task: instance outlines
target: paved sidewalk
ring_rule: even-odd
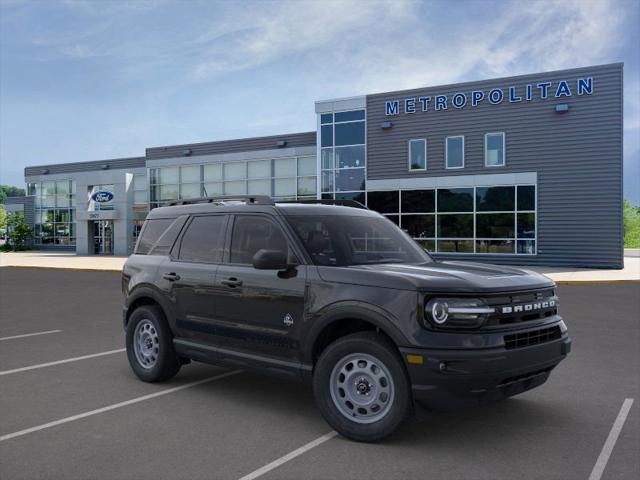
[[[127,257],[105,256],[79,256],[71,252],[31,251],[24,252],[0,253],[0,266],[54,268],[109,271],[121,271]],[[620,270],[586,269],[580,268],[544,267],[523,266],[522,268],[539,272],[548,276],[559,284],[600,284],[623,283],[640,283],[640,257],[625,257],[625,268]]]

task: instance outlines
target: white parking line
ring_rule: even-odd
[[[293,459],[331,439],[337,435],[337,431],[332,431],[324,435],[283,456],[264,466],[240,478],[239,480],[253,480]]]
[[[240,370],[235,370],[196,381],[175,387],[163,390],[150,394],[138,397],[97,409],[71,416],[44,424],[22,430],[12,433],[0,436],[0,442],[4,441],[56,426],[74,421],[130,405],[148,400],[216,380],[222,379],[243,372]]]
[[[627,398],[624,401],[607,439],[593,469],[589,477],[589,480],[600,480],[601,477],[607,465],[608,461],[622,429],[634,400],[633,398]]]
[[[43,368],[57,365],[72,362],[93,358],[123,352],[127,349],[120,349],[108,351],[77,357],[70,358],[46,363],[33,365],[4,371],[0,371],[0,376],[27,371],[35,369]]]
[[[62,332],[62,330],[53,330],[49,331],[45,331],[32,333],[17,335],[5,337],[0,337],[0,341],[17,339],[22,338],[36,336],[49,334],[58,333]]]

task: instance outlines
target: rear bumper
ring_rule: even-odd
[[[537,387],[546,381],[552,369],[566,357],[571,348],[571,341],[565,331],[559,339],[545,343],[522,348],[507,349],[503,347],[498,348],[461,350],[457,349],[438,350],[434,349],[400,348],[411,380],[414,401],[421,406],[431,410],[450,410],[497,401]],[[422,364],[408,363],[407,355],[422,356]]]

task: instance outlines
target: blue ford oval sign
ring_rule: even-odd
[[[111,201],[114,197],[113,193],[106,191],[99,191],[94,193],[91,197],[92,200],[98,203],[106,203]]]

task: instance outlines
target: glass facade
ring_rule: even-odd
[[[312,155],[271,159],[264,159],[197,165],[188,165],[177,167],[162,167],[150,169],[149,202],[151,209],[175,200],[227,195],[267,195],[281,200],[286,199],[316,198],[317,175],[316,170],[316,157]]]
[[[503,186],[426,189],[418,190],[367,191],[367,207],[384,215],[403,229],[427,250],[440,253],[508,254],[536,255],[536,185],[509,185]]]
[[[322,198],[334,199],[353,199],[365,204],[366,164],[366,145],[365,110],[360,110],[320,114],[321,189]]]
[[[49,245],[66,245],[71,246],[75,245],[75,210],[74,206],[76,190],[75,182],[71,180],[56,180],[29,184],[27,192],[35,197],[34,242],[36,246]]]

